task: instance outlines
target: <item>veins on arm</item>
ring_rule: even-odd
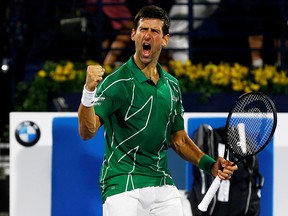
[[[81,137],[83,140],[87,140],[93,138],[96,134],[101,125],[101,121],[100,117],[95,114],[94,109],[93,107],[86,107],[81,104],[80,105],[78,111],[78,121],[79,133]]]
[[[171,134],[170,139],[170,144],[174,151],[178,154],[184,159],[192,163],[197,166],[201,158],[204,154],[193,141],[188,135],[185,130],[181,130]]]

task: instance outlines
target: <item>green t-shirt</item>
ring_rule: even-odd
[[[107,77],[98,85],[97,90],[94,109],[96,114],[103,120],[105,129],[105,153],[100,178],[100,186],[102,194],[103,203],[108,196],[135,189],[150,186],[173,185],[173,180],[170,172],[168,168],[167,155],[166,155],[170,140],[170,134],[177,131],[184,129],[183,110],[181,95],[178,80],[163,70],[159,63],[157,68],[160,75],[160,79],[156,85],[144,75],[144,74],[136,65],[131,57],[129,61]]]

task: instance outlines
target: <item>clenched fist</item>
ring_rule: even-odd
[[[91,65],[87,67],[86,79],[85,88],[89,91],[94,91],[97,86],[99,83],[103,78],[103,77],[105,70],[102,66],[98,65]]]

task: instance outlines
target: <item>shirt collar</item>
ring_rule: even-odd
[[[144,75],[144,74],[138,67],[135,63],[133,57],[134,56],[131,56],[127,63],[129,67],[130,68],[132,73],[136,79],[137,79],[139,83],[141,83],[145,82],[149,80],[149,78]],[[163,78],[164,80],[164,73],[163,69],[159,63],[157,63],[157,68],[159,75],[160,79],[159,80],[160,82]]]

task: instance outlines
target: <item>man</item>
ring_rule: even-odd
[[[103,123],[105,127],[105,134],[106,146],[100,179],[103,203],[103,213],[107,216],[137,216],[154,215],[177,216],[183,215],[179,192],[174,185],[172,177],[167,165],[167,150],[170,146],[182,157],[215,176],[217,175],[222,179],[229,179],[238,166],[231,166],[231,162],[218,158],[216,162],[212,158],[200,151],[187,134],[184,129],[183,111],[180,88],[177,80],[162,69],[158,61],[162,48],[166,46],[169,40],[169,29],[170,21],[166,11],[154,5],[142,7],[136,16],[130,38],[135,42],[135,54],[121,67],[103,80],[104,70],[101,66],[88,66],[85,84],[81,101],[78,112],[79,120],[79,133],[84,140],[92,138]]]

